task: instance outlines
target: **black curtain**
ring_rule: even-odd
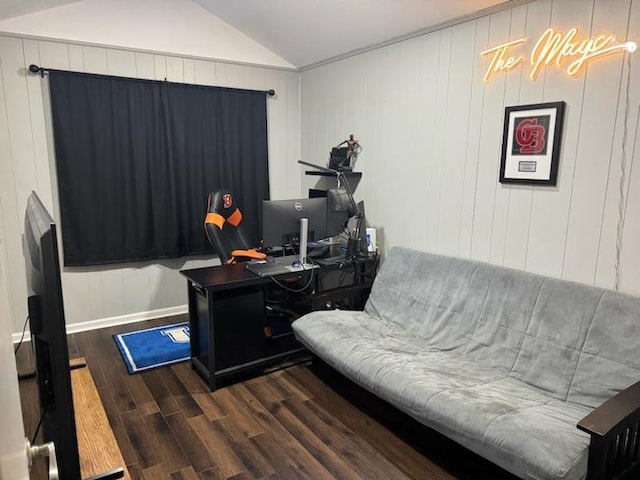
[[[264,92],[200,86],[68,72],[53,71],[49,74],[65,266],[90,265],[178,257],[212,252],[203,227],[208,192],[223,188],[231,188],[242,209],[245,228],[257,244],[261,200],[269,198],[268,173],[266,96]]]

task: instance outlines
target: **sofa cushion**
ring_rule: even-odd
[[[332,311],[318,311],[300,318],[293,325],[297,338],[313,352],[341,373],[424,424],[433,428],[522,478],[576,480],[584,478],[589,437],[575,428],[576,423],[589,412],[589,408],[553,399],[544,392],[508,375],[498,374],[496,369],[462,358],[457,352],[426,348],[421,340],[402,329],[387,325],[360,312]]]
[[[585,477],[589,437],[575,427],[578,421],[598,405],[640,379],[640,358],[637,354],[637,340],[640,336],[640,299],[625,294],[469,260],[440,256],[394,246],[389,253],[378,274],[363,312],[319,311],[300,318],[292,325],[297,338],[331,366],[408,414],[524,479],[577,480]]]
[[[605,290],[602,296],[590,325],[571,384],[567,398],[575,402],[595,407],[625,388],[640,380],[640,356],[638,352],[638,338],[640,338],[640,298]]]
[[[402,327],[424,341],[424,345],[444,350],[457,351],[465,358],[497,369],[549,393],[553,398],[570,401],[593,407],[640,379],[640,357],[634,355],[635,341],[640,335],[640,299],[604,289],[464,259],[436,255],[395,246],[390,252],[375,281],[365,311],[386,324]]]
[[[430,344],[436,345],[442,349],[465,349],[475,329],[479,311],[484,303],[493,272],[490,266],[460,262],[451,262],[449,258],[429,255],[415,255],[411,250],[395,248],[391,251],[376,279],[372,292],[365,307],[366,312],[387,324],[400,326]]]
[[[551,394],[555,398],[563,400],[567,399],[568,393],[586,336],[598,304],[603,293],[603,289],[555,279],[545,278],[538,293],[535,306],[515,364],[512,370],[512,375]]]

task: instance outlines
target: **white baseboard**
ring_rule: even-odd
[[[75,333],[92,330],[133,323],[141,321],[155,319],[188,313],[188,305],[181,305],[157,310],[136,313],[88,321],[69,324],[66,327],[67,334]],[[12,334],[13,343],[19,342],[22,335],[22,332]],[[31,336],[29,331],[27,330],[24,337],[24,341],[30,341]]]

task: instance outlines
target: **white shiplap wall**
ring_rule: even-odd
[[[558,69],[545,70],[533,83],[525,70],[496,75],[488,85],[481,82],[488,62],[478,54],[488,47],[525,36],[535,40],[549,26],[563,31],[578,25],[584,34],[614,33],[619,39],[640,42],[640,0],[539,0],[301,73],[301,149],[303,158],[323,164],[329,148],[353,132],[364,147],[356,168],[364,173],[356,195],[365,200],[368,223],[376,228],[385,250],[396,244],[478,260],[610,288],[614,285],[621,155],[624,122],[627,117],[628,178],[624,187],[628,193],[623,240],[620,290],[640,295],[640,170],[640,142],[638,126],[640,95],[640,51],[631,55],[629,111],[625,110],[628,55],[613,55],[590,64],[585,75],[572,79]],[[498,183],[504,106],[565,100],[566,106],[558,185],[554,187],[511,186]],[[314,179],[306,179],[306,186],[313,186]]]
[[[29,478],[26,454],[24,444],[25,432],[21,421],[15,421],[22,417],[17,374],[16,360],[11,336],[12,330],[10,320],[9,300],[6,264],[7,260],[4,237],[3,219],[0,215],[0,403],[2,407],[0,411],[0,423],[3,427],[3,433],[0,439],[0,479],[6,479],[25,480]],[[0,214],[2,213],[3,209],[2,201],[0,198]]]
[[[300,196],[300,181],[291,182],[286,173],[295,167],[299,154],[299,77],[298,72],[119,49],[0,35],[0,194],[4,209],[2,221],[7,250],[10,305],[13,332],[19,332],[26,316],[26,287],[21,243],[24,209],[29,192],[35,190],[55,217],[59,219],[47,79],[25,73],[31,63],[50,68],[168,81],[276,91],[276,97],[268,97],[268,118],[271,191],[274,199]],[[96,268],[66,268],[63,272],[63,285],[66,317],[69,331],[127,322],[186,311],[186,280],[178,273],[179,269],[217,264],[216,258],[182,258],[178,259]]]
[[[357,199],[365,199],[368,222],[379,229],[378,237],[385,247],[405,245],[456,256],[471,258],[605,287],[613,285],[627,66],[626,57],[619,55],[596,61],[582,78],[569,79],[560,71],[545,71],[534,83],[527,80],[525,71],[496,76],[487,86],[482,83],[486,62],[478,52],[494,44],[523,36],[536,37],[549,26],[564,29],[577,25],[586,33],[613,32],[622,39],[640,40],[640,0],[540,0],[301,73],[288,71],[120,49],[0,35],[0,195],[4,210],[1,223],[6,241],[12,331],[20,330],[26,314],[24,270],[20,241],[24,205],[29,192],[34,189],[57,216],[57,192],[46,80],[25,73],[29,63],[55,68],[182,82],[276,90],[278,96],[269,99],[269,141],[271,197],[294,198],[316,183],[317,177],[291,174],[297,159],[323,164],[331,147],[353,132],[365,147],[355,168],[365,173],[356,191]],[[186,288],[179,269],[215,263],[214,259],[181,259],[87,269],[64,269],[63,278],[66,311],[71,330],[142,319],[186,310]],[[560,100],[567,101],[559,179],[557,187],[503,186],[497,181],[504,106]],[[640,257],[634,247],[640,243],[640,183],[638,118],[640,114],[640,61],[638,52],[631,57],[631,81],[626,150],[629,156],[621,279],[621,290],[640,295]]]

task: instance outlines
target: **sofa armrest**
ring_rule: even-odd
[[[630,478],[637,478],[640,467],[639,447],[640,443],[640,381],[603,403],[577,423],[577,428],[591,435],[588,460],[588,469],[587,480],[604,480]]]

